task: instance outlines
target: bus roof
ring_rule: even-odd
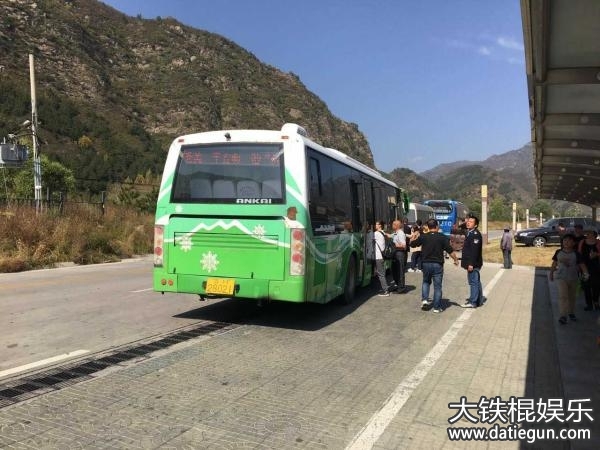
[[[450,205],[448,204],[459,205],[463,203],[461,202],[456,200],[448,199],[431,199],[429,200],[425,200],[423,203],[426,205]]]

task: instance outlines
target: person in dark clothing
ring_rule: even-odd
[[[574,227],[573,233],[575,238],[576,247],[576,249],[579,244],[579,242],[585,239],[583,228],[583,225],[579,224],[575,224]]]
[[[458,265],[458,257],[450,245],[449,238],[439,231],[439,226],[436,219],[429,219],[427,222],[428,232],[422,233],[415,239],[410,241],[410,247],[421,247],[422,265],[423,280],[422,281],[422,309],[426,310],[430,304],[429,299],[430,284],[433,282],[434,291],[433,296],[433,313],[439,313],[443,311],[442,298],[442,286],[444,270],[444,252],[447,252],[454,261],[454,265]]]
[[[421,247],[415,247],[410,251],[411,255],[411,267],[407,270],[410,272],[422,272]],[[413,239],[417,239],[422,231],[422,222],[419,218],[415,223],[412,228],[411,234],[407,238],[408,240]]]
[[[408,220],[405,216],[403,219],[402,226],[403,231],[408,241],[408,238],[412,232],[412,227],[408,224]],[[404,254],[404,270],[407,271],[408,267],[408,255],[410,251],[410,247],[408,246],[407,245]]]
[[[597,238],[597,233],[595,229],[588,229],[583,233],[584,239],[579,241],[577,245],[577,250],[580,255],[583,262],[587,268],[589,276],[587,280],[581,280],[581,286],[584,292],[586,305],[584,310],[588,311],[600,309],[600,242]]]
[[[470,295],[468,300],[460,306],[467,308],[475,308],[483,304],[483,290],[480,277],[480,270],[483,264],[482,253],[482,245],[483,241],[482,236],[478,229],[478,218],[472,215],[467,218],[466,223],[467,232],[462,250],[461,267],[467,270],[467,278],[470,289]]]
[[[396,291],[398,294],[402,294],[406,293],[405,276],[405,265],[407,249],[406,242],[406,236],[402,228],[401,220],[394,220],[392,226],[393,230],[392,239],[396,250],[392,260],[392,271],[393,277],[396,287]]]

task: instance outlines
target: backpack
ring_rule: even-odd
[[[376,244],[381,252],[384,259],[392,259],[396,250],[395,246],[392,239],[390,239],[382,232],[383,236],[384,234],[386,244],[384,249],[382,249]]]

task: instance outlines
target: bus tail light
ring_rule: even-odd
[[[305,231],[302,229],[291,229],[290,250],[290,275],[300,276],[305,274]]]
[[[164,226],[160,225],[155,225],[154,230],[154,267],[163,267],[164,241]]]

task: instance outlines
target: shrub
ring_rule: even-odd
[[[153,215],[137,212],[127,208],[114,205],[107,205],[103,216],[98,207],[84,204],[69,204],[62,215],[51,209],[37,214],[32,207],[9,207],[0,213],[0,250],[2,254],[0,261],[0,272],[14,272],[45,267],[54,267],[57,263],[70,261],[80,264],[86,264],[117,261],[138,254],[150,253],[152,249],[153,234]]]

